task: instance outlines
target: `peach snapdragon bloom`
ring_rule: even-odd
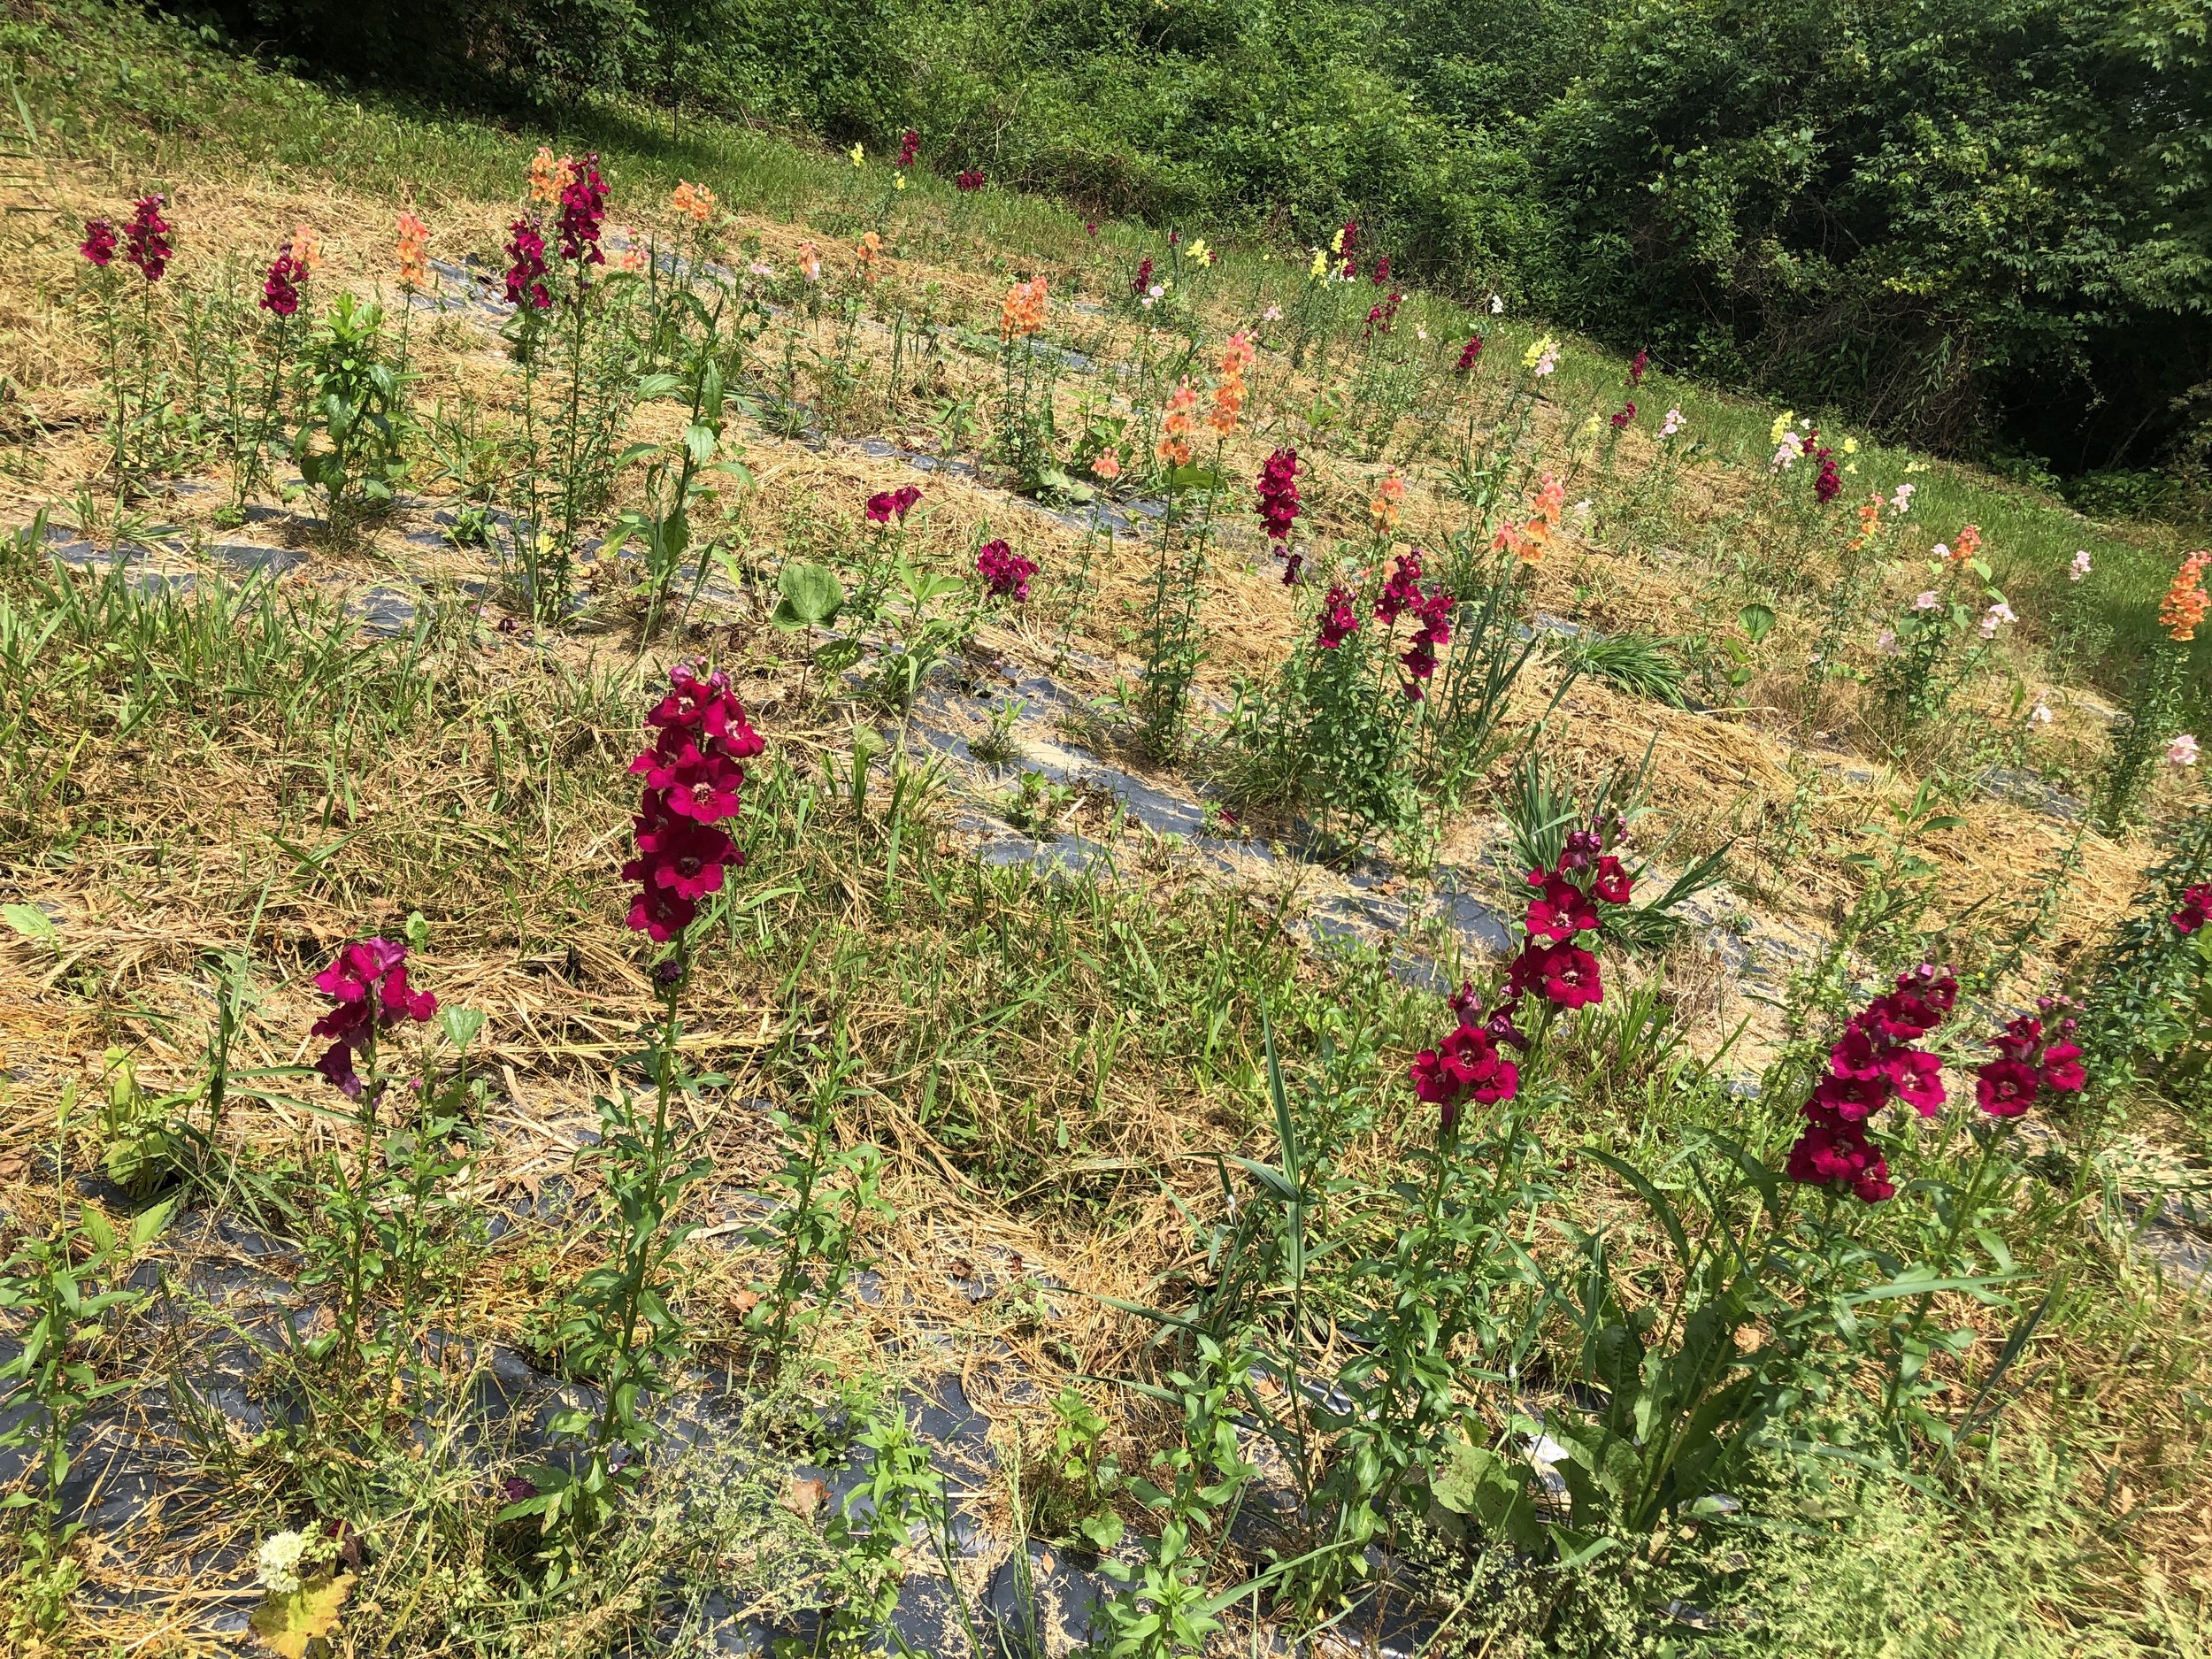
[[[1230,335],[1218,365],[1220,377],[1215,389],[1213,409],[1208,419],[1210,428],[1224,438],[1234,433],[1248,395],[1245,374],[1255,358],[1255,349],[1248,335],[1240,330]]]
[[[1379,537],[1388,535],[1399,524],[1406,488],[1404,480],[1394,471],[1381,479],[1369,506],[1371,522],[1375,534]]]
[[[405,288],[427,288],[430,285],[426,253],[427,225],[411,211],[401,211],[397,219],[398,242],[397,250],[401,285]]]
[[[1158,459],[1178,467],[1191,465],[1194,453],[1191,439],[1196,428],[1195,408],[1199,394],[1186,377],[1168,400],[1162,437],[1155,451]]]
[[[1000,332],[1003,340],[1033,336],[1041,332],[1047,314],[1047,279],[1041,275],[1028,281],[1016,283],[1009,290],[1002,303]]]
[[[2212,551],[2197,550],[2185,558],[2160,606],[2160,621],[2172,640],[2180,642],[2193,641],[2197,626],[2203,619],[2212,601],[2202,586],[2204,571],[2212,561]]]
[[[798,250],[797,262],[803,276],[810,282],[819,281],[821,274],[821,262],[818,250],[810,242],[802,242]]]
[[[548,147],[541,146],[529,166],[529,192],[533,202],[549,206],[557,202],[563,190],[580,175],[574,158],[565,156],[556,158]]]
[[[1982,542],[1982,534],[1977,525],[1969,524],[1962,526],[1958,534],[1955,545],[1950,549],[1947,557],[1950,562],[1963,565],[1974,557]]]
[[[880,276],[881,239],[878,232],[871,230],[864,234],[855,250],[863,280],[872,284]]]
[[[1527,564],[1540,563],[1558,526],[1564,504],[1564,486],[1548,472],[1543,475],[1536,493],[1531,497],[1529,516],[1518,524],[1509,519],[1502,524],[1493,540],[1492,551],[1509,551]]]
[[[715,195],[709,188],[680,180],[672,196],[672,207],[675,212],[700,225],[704,225],[710,217],[716,204]]]
[[[319,270],[324,259],[319,242],[307,225],[297,225],[288,241],[295,260],[309,273]]]

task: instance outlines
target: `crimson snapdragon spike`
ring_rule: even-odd
[[[81,256],[96,268],[106,269],[111,263],[119,247],[119,237],[113,225],[106,219],[94,219],[87,222],[84,228],[84,238],[79,246]]]
[[[160,280],[173,253],[170,239],[171,227],[159,211],[165,204],[165,196],[153,193],[134,203],[134,217],[125,230],[126,256],[150,284]]]
[[[1013,552],[1006,541],[1000,539],[987,542],[979,549],[975,566],[987,585],[988,595],[993,598],[1011,597],[1018,603],[1027,600],[1029,580],[1040,569],[1036,562]]]
[[[1297,584],[1303,557],[1288,549],[1290,532],[1301,511],[1300,493],[1296,480],[1298,467],[1296,449],[1282,447],[1272,451],[1260,471],[1257,487],[1257,511],[1273,548],[1274,556],[1286,562],[1282,581],[1286,587]]]
[[[1829,1071],[1801,1110],[1809,1122],[1789,1155],[1786,1171],[1793,1181],[1850,1193],[1869,1204],[1893,1196],[1885,1156],[1866,1133],[1872,1114],[1898,1101],[1909,1104],[1924,1118],[1935,1117],[1947,1099],[1937,1057],[1913,1044],[1942,1022],[1956,1002],[1957,985],[1948,970],[1925,964],[1897,978],[1893,991],[1877,997],[1852,1018],[1831,1051]]]
[[[1130,290],[1133,296],[1141,298],[1147,292],[1150,285],[1155,268],[1155,261],[1147,256],[1141,262],[1130,284]]]
[[[317,1060],[314,1068],[350,1098],[360,1099],[364,1086],[354,1066],[356,1055],[372,1047],[377,1033],[391,1030],[403,1021],[426,1022],[434,1015],[438,1005],[434,995],[411,989],[406,973],[407,949],[403,944],[377,937],[343,947],[330,965],[313,978],[316,987],[336,1004],[312,1025],[311,1035],[332,1039],[330,1046]]]
[[[292,245],[287,242],[266,271],[260,307],[280,318],[289,318],[296,312],[300,298],[299,286],[309,275],[309,267],[294,256]]]
[[[918,487],[906,485],[891,491],[878,492],[868,498],[864,510],[867,521],[875,524],[887,524],[895,520],[902,525],[904,518],[920,499],[921,492]]]
[[[1436,648],[1448,644],[1451,639],[1450,618],[1453,603],[1449,592],[1439,585],[1421,596],[1410,611],[1418,626],[1408,650],[1400,658],[1409,677],[1402,689],[1408,700],[1417,702],[1425,699],[1425,683],[1433,677],[1437,665]]]
[[[957,190],[963,193],[969,193],[982,188],[987,180],[982,169],[975,168],[963,170],[956,174],[955,182]]]
[[[1576,942],[1582,933],[1595,932],[1601,926],[1599,905],[1624,906],[1632,895],[1633,879],[1618,856],[1607,849],[1625,828],[1618,818],[1571,831],[1552,869],[1531,871],[1526,881],[1538,891],[1525,915],[1526,940],[1508,969],[1509,1013],[1524,995],[1536,995],[1555,1006],[1571,1010],[1603,1002],[1602,972],[1594,953]]]
[[[1393,326],[1403,297],[1401,293],[1393,290],[1382,303],[1371,308],[1366,319],[1365,337],[1371,338],[1378,333],[1387,334]]]
[[[1419,602],[1422,571],[1420,554],[1417,549],[1396,557],[1393,571],[1376,603],[1374,613],[1377,619],[1386,626],[1394,626],[1404,611]]]
[[[1998,1050],[1998,1057],[1985,1064],[1976,1071],[1978,1104],[1989,1116],[2002,1119],[2023,1116],[2045,1091],[2061,1095],[2078,1093],[2087,1081],[2079,1048],[2070,1040],[2078,1024],[2067,999],[2045,997],[2038,1001],[2038,1015],[2016,1017],[1988,1045]]]
[[[541,311],[550,308],[552,299],[546,280],[548,271],[545,242],[537,222],[523,218],[511,224],[511,238],[506,250],[511,263],[505,277],[505,294],[509,303]]]
[[[1471,373],[1476,365],[1484,348],[1484,338],[1479,334],[1473,334],[1463,348],[1456,365],[1456,372],[1463,374]]]
[[[1421,1051],[1409,1066],[1409,1078],[1418,1099],[1439,1107],[1440,1129],[1448,1135],[1455,1129],[1462,1107],[1469,1101],[1487,1104],[1513,1099],[1517,1093],[1518,1066],[1501,1052],[1501,1046],[1523,1047],[1525,1041],[1512,1026],[1509,1007],[1484,1020],[1482,1002],[1467,983],[1450,1001],[1456,1020],[1454,1029],[1435,1048]]]
[[[918,130],[910,128],[903,132],[895,165],[902,169],[910,167],[918,157],[920,137]]]
[[[1628,383],[1632,388],[1639,386],[1647,371],[1650,357],[1647,349],[1640,349],[1631,359],[1628,368]]]
[[[1386,254],[1378,258],[1372,269],[1371,280],[1375,286],[1383,287],[1387,285],[1390,278],[1390,258]]]
[[[1610,423],[1614,432],[1621,431],[1633,422],[1637,411],[1637,405],[1632,398],[1626,402],[1624,408],[1610,417]]]
[[[604,264],[600,241],[608,194],[598,168],[599,157],[595,153],[587,156],[574,170],[574,177],[562,188],[557,227],[562,258],[586,264]]]
[[[1816,500],[1819,504],[1825,505],[1836,498],[1842,489],[1841,476],[1832,450],[1824,447],[1815,451],[1815,458],[1819,466],[1815,483]]]
[[[657,733],[652,747],[634,759],[629,772],[644,777],[646,785],[634,824],[638,856],[623,865],[622,877],[640,885],[628,915],[628,926],[660,943],[680,935],[696,916],[698,901],[721,889],[726,868],[742,865],[745,856],[719,825],[737,815],[746,774],[742,762],[762,754],[765,742],[751,726],[726,673],[680,664],[671,670],[671,691],[645,718]]]
[[[1351,592],[1340,584],[1332,587],[1323,603],[1320,626],[1317,642],[1321,649],[1333,650],[1341,646],[1362,626]]]

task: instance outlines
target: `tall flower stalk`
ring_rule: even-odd
[[[2144,797],[2179,718],[2196,629],[2212,602],[2203,585],[2208,566],[2212,566],[2212,551],[2198,550],[2183,559],[2160,606],[2159,622],[2163,639],[2154,643],[2139,674],[2125,719],[2116,733],[2099,803],[2101,821],[2108,833],[2123,830],[2139,819]],[[2180,764],[2193,757],[2194,741],[2180,749]]]
[[[614,1516],[654,1432],[644,1409],[685,1353],[685,1327],[675,1306],[670,1264],[689,1230],[672,1220],[685,1189],[711,1168],[706,1158],[678,1161],[671,1111],[674,1094],[687,1085],[680,1070],[680,999],[689,973],[701,902],[721,891],[727,872],[744,861],[725,826],[737,816],[748,762],[765,749],[724,674],[680,664],[671,672],[669,692],[646,717],[654,741],[629,768],[645,785],[634,822],[636,854],[622,869],[634,887],[627,923],[664,949],[650,972],[662,1007],[645,1059],[654,1083],[650,1121],[641,1120],[635,1098],[619,1087],[599,1101],[602,1138],[593,1155],[604,1177],[611,1249],[567,1296],[557,1339],[571,1363],[602,1390],[599,1405],[565,1411],[553,1421],[554,1432],[582,1445],[580,1468],[535,1468],[511,1480],[505,1517],[540,1517],[549,1586],[565,1583],[579,1566],[582,1547]]]

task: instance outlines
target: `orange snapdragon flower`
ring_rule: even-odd
[[[430,283],[426,255],[427,225],[411,211],[403,211],[398,216],[398,258],[401,285],[406,288],[428,288]]]
[[[1047,313],[1047,279],[1041,275],[1029,281],[1015,283],[1010,289],[1002,304],[1001,334],[1003,340],[1033,336],[1041,331]]]
[[[1540,563],[1558,526],[1564,504],[1564,486],[1548,472],[1543,475],[1538,489],[1531,498],[1529,517],[1517,524],[1510,520],[1503,522],[1493,539],[1492,551],[1509,551],[1529,565]]]
[[[1848,543],[1848,550],[1855,552],[1870,541],[1878,533],[1882,512],[1886,504],[1886,498],[1878,492],[1858,509],[1859,532]]]
[[[1950,563],[1964,564],[1975,556],[1982,543],[1982,534],[1977,525],[1969,524],[1962,526],[1950,552]]]
[[[2200,550],[2193,552],[2184,560],[2160,606],[2160,623],[2177,643],[2193,641],[2196,626],[2202,621],[2212,601],[2201,584],[2207,565],[2212,565],[2212,551]]]
[[[1377,537],[1385,536],[1396,528],[1400,519],[1406,487],[1403,480],[1394,471],[1381,479],[1369,508],[1371,526]]]
[[[578,167],[572,157],[565,156],[557,159],[548,147],[541,146],[528,168],[530,197],[535,203],[549,205],[557,202],[564,189],[578,177]]]
[[[1196,427],[1195,408],[1199,394],[1186,377],[1168,400],[1162,436],[1155,452],[1158,458],[1176,467],[1191,465],[1194,453],[1191,440]]]
[[[704,225],[710,218],[716,204],[715,194],[708,188],[680,180],[672,196],[672,207],[679,215],[690,219],[696,224]]]
[[[1240,331],[1231,334],[1218,365],[1220,376],[1214,392],[1214,406],[1208,423],[1217,434],[1225,437],[1234,433],[1248,395],[1245,374],[1255,357],[1255,349],[1248,335]]]
[[[878,232],[872,230],[864,234],[856,246],[856,251],[860,272],[864,280],[872,283],[880,274],[879,261],[881,257],[881,238]]]
[[[319,269],[323,262],[322,251],[319,242],[308,226],[302,224],[296,227],[290,239],[290,245],[295,260],[311,273]]]

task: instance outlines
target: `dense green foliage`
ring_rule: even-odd
[[[588,85],[879,143],[913,123],[932,161],[1156,219],[1240,227],[1304,245],[1355,217],[1396,265],[1463,295],[1492,291],[1615,343],[1955,452],[2011,453],[2064,472],[2159,465],[2195,479],[2212,442],[2212,98],[2207,0],[1931,0],[1809,9],[1772,0],[1648,0],[1619,11],[1573,0],[1520,0],[1478,9],[1427,0],[491,0],[359,8],[326,0],[245,0],[228,8],[234,35],[351,75],[440,75],[441,89],[570,95]]]

